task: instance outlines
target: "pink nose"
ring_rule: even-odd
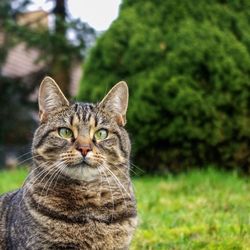
[[[91,145],[84,145],[80,146],[76,149],[79,151],[80,151],[83,156],[86,157],[87,153],[91,151],[92,149],[91,150]]]

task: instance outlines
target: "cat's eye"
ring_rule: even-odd
[[[73,133],[72,130],[71,130],[68,128],[62,127],[64,128],[59,128],[58,131],[58,133],[62,138],[67,139],[71,138],[73,137]]]
[[[98,129],[100,130],[96,131],[94,135],[95,139],[101,141],[99,140],[103,140],[107,138],[108,136],[108,131],[105,129]]]

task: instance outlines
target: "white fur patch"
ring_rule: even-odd
[[[82,166],[70,168],[70,166],[66,168],[65,167],[64,173],[70,177],[74,179],[80,180],[83,181],[92,181],[97,179],[100,178],[100,171],[102,171],[103,170],[92,167],[86,166],[80,167]]]

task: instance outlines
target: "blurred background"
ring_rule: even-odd
[[[33,132],[37,124],[37,89],[43,77],[48,74],[56,79],[66,96],[83,101],[98,101],[112,85],[121,80],[127,81],[130,89],[130,99],[127,128],[130,133],[133,145],[132,161],[139,165],[146,173],[159,172],[178,172],[195,167],[201,168],[211,165],[226,169],[236,169],[249,174],[250,154],[250,119],[249,115],[250,99],[250,9],[248,1],[229,1],[223,0],[203,1],[178,1],[126,0],[92,1],[60,0],[0,0],[0,93],[1,97],[0,124],[0,167],[11,167],[17,166],[19,156],[29,151]]]
[[[132,143],[132,153],[131,157],[133,181],[137,199],[140,223],[132,244],[131,249],[178,249],[184,250],[197,249],[249,249],[250,243],[250,192],[249,176],[250,167],[250,0],[62,0],[0,0],[0,186],[0,194],[21,186],[28,173],[27,169],[32,159],[30,152],[33,133],[38,124],[37,113],[37,91],[41,81],[45,75],[50,75],[57,81],[66,96],[74,100],[93,102],[100,100],[115,83],[124,80],[129,84],[130,97],[126,128],[129,131]]]
[[[79,6],[76,0],[67,1],[61,0],[3,0],[0,4],[0,82],[1,102],[2,108],[0,112],[1,121],[0,130],[0,168],[14,168],[22,161],[19,157],[24,154],[26,159],[31,155],[29,154],[33,133],[38,124],[37,117],[37,90],[42,79],[45,75],[49,75],[56,79],[66,96],[74,98],[77,94],[80,82],[83,75],[83,68],[84,60],[90,48],[94,45],[96,40],[117,16],[120,1],[112,0],[106,5],[106,9],[101,16],[100,9],[103,5],[95,1],[83,0]],[[95,11],[95,5],[99,6],[99,11]],[[84,17],[88,21],[83,21]]]

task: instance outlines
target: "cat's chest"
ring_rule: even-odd
[[[118,249],[118,246],[125,246],[129,243],[137,223],[135,206],[134,202],[131,198],[120,195],[119,198],[111,195],[108,189],[103,188],[100,192],[89,190],[78,190],[65,192],[58,195],[49,192],[45,197],[33,194],[29,204],[30,209],[29,211],[31,216],[37,223],[42,236],[43,232],[48,232],[47,239],[52,248],[57,245],[68,246],[69,244],[80,247],[75,249]]]
[[[66,190],[61,191],[60,189],[58,192],[50,191],[45,195],[41,195],[41,192],[31,194],[30,203],[34,210],[38,210],[42,214],[44,214],[55,219],[64,220],[64,216],[65,217],[69,218],[69,223],[72,217],[72,222],[80,220],[81,221],[87,220],[92,217],[101,215],[104,216],[108,215],[111,211],[110,210],[111,206],[115,210],[114,206],[118,202],[112,197],[112,193],[105,190],[101,191],[97,190]],[[119,205],[124,202],[119,202],[119,198],[118,201]]]
[[[39,224],[42,225],[41,229],[48,232],[48,243],[52,246],[67,246],[70,244],[75,246],[79,246],[74,249],[118,249],[118,247],[122,246],[126,247],[130,242],[133,233],[136,227],[137,223],[137,218],[135,217],[127,218],[123,220],[117,221],[113,223],[102,222],[87,216],[85,221],[72,222],[52,219],[40,214],[34,214],[37,212],[33,211],[32,217],[33,216],[39,217]]]

